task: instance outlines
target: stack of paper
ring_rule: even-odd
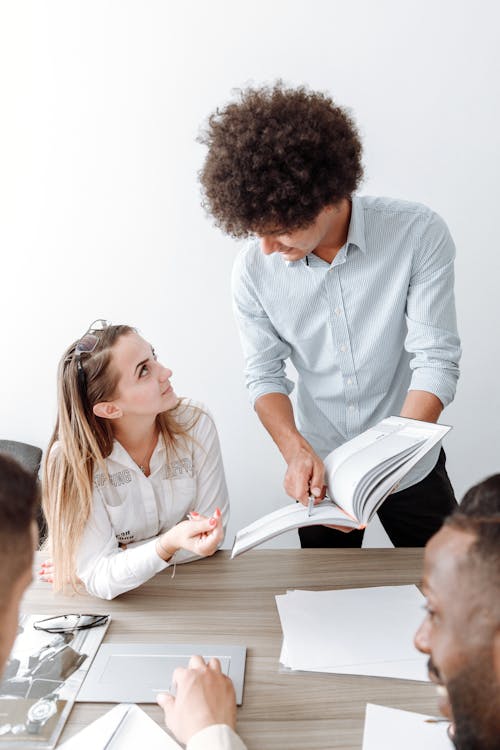
[[[92,723],[69,740],[60,745],[60,750],[103,750],[136,750],[141,747],[145,747],[149,750],[181,750],[180,746],[141,709],[135,704],[120,704]]]
[[[367,704],[362,750],[412,750],[452,750],[454,746],[447,734],[449,723],[429,723],[425,721],[432,717],[411,712],[369,704]]]
[[[424,597],[414,585],[323,591],[306,591],[294,590],[276,597],[284,638],[280,661],[286,667],[297,670],[365,675],[427,681],[427,657],[418,653],[413,645],[413,637],[422,620]]]

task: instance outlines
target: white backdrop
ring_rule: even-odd
[[[0,5],[0,238],[2,259],[0,283],[1,353],[0,436],[45,446],[55,418],[55,369],[63,349],[97,317],[134,324],[154,343],[164,363],[173,368],[176,391],[207,402],[219,426],[233,510],[228,545],[235,529],[286,501],[281,486],[284,463],[248,405],[243,383],[241,355],[229,297],[230,270],[237,247],[214,228],[201,209],[196,175],[205,152],[194,140],[207,114],[230,97],[233,88],[277,79],[329,91],[338,103],[352,108],[364,139],[366,176],[361,192],[394,196],[427,203],[446,218],[457,245],[457,305],[464,352],[458,396],[441,420],[455,427],[446,442],[449,471],[458,495],[480,478],[499,469],[499,253],[496,227],[500,144],[498,6],[495,0],[472,3],[459,0],[318,0],[304,4],[303,0],[218,0],[174,3],[167,0],[34,0],[3,0]],[[297,545],[294,534],[276,541],[276,545]],[[384,543],[376,527],[369,529],[372,543]]]

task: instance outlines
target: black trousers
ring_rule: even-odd
[[[379,509],[378,516],[394,547],[423,547],[432,536],[439,530],[445,517],[451,513],[457,505],[453,489],[445,468],[446,457],[443,449],[441,449],[436,466],[422,481],[408,488],[389,496]],[[364,530],[357,530],[347,533],[340,532],[320,525],[300,528],[299,533],[302,548],[358,548],[362,545]]]

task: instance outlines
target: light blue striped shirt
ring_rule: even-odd
[[[246,383],[253,405],[260,396],[274,392],[290,394],[295,385],[286,376],[285,362],[289,358],[298,372],[295,412],[297,427],[321,457],[387,416],[399,414],[409,389],[433,392],[446,407],[453,399],[459,374],[460,343],[457,331],[453,289],[455,246],[443,219],[423,205],[379,197],[353,196],[347,241],[330,265],[312,253],[299,261],[285,261],[278,253],[263,255],[258,240],[252,240],[238,256],[233,269],[234,306],[245,358]],[[400,489],[422,480],[436,464],[439,445],[406,478]]]

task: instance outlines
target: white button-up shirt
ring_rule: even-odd
[[[150,460],[150,476],[146,477],[119,442],[115,441],[112,452],[106,460],[109,478],[97,468],[94,475],[93,509],[85,528],[76,557],[78,577],[82,580],[89,593],[102,598],[110,599],[140,585],[169,565],[198,559],[197,555],[181,549],[166,563],[156,552],[156,540],[158,536],[186,518],[191,510],[210,517],[219,506],[225,529],[229,515],[229,502],[217,432],[212,418],[204,411],[192,431],[187,441],[179,439],[168,457],[161,436]],[[192,409],[187,409],[188,420],[192,415]]]
[[[246,750],[246,746],[238,735],[227,725],[218,724],[206,727],[195,734],[186,745],[186,750]]]

